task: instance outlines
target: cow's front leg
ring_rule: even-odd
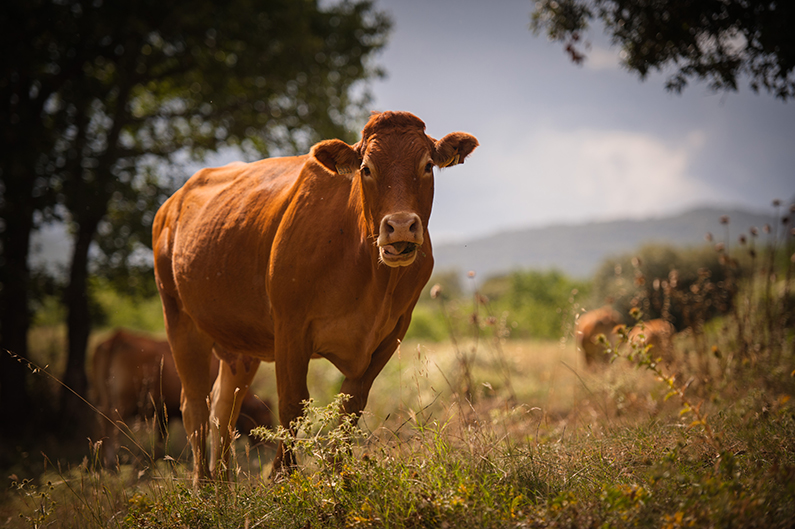
[[[275,366],[279,404],[279,417],[281,426],[293,435],[297,434],[292,427],[292,422],[303,414],[303,402],[309,399],[309,394],[307,386],[307,376],[310,355],[295,351],[291,355],[289,351],[284,351],[281,355],[277,353]],[[290,472],[297,464],[295,454],[280,440],[272,467],[271,478],[278,478],[282,475]]]
[[[370,390],[374,381],[397,349],[399,342],[394,335],[386,340],[385,339],[371,357],[370,363],[362,374],[355,377],[346,376],[342,384],[340,392],[350,397],[343,405],[343,412],[347,414],[353,414],[357,421],[367,403]]]
[[[232,434],[240,412],[242,402],[257,371],[260,361],[249,357],[238,356],[234,360],[234,365],[230,366],[226,360],[221,361],[218,375],[212,389],[211,400],[211,444],[212,448],[210,466],[214,476],[228,478],[229,472],[229,462],[232,439]]]

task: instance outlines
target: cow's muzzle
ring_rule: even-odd
[[[413,213],[396,213],[384,217],[381,222],[379,234],[377,241],[381,261],[388,266],[392,267],[407,266],[414,262],[419,248],[423,243],[423,229],[420,217]]]

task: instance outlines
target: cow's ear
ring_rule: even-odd
[[[479,144],[476,138],[468,133],[460,132],[455,132],[447,135],[436,142],[433,157],[433,163],[439,167],[448,167],[464,162],[465,159]]]
[[[343,175],[349,175],[356,171],[361,164],[361,160],[355,149],[342,141],[337,139],[320,141],[313,146],[310,153],[313,157],[330,171]]]

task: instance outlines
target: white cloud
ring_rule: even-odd
[[[543,129],[507,144],[490,148],[486,137],[481,139],[482,146],[467,164],[465,174],[455,177],[455,183],[440,183],[457,189],[440,189],[434,214],[440,223],[435,228],[446,237],[455,237],[455,231],[483,233],[484,226],[473,221],[487,219],[491,232],[497,227],[502,228],[624,218],[640,218],[668,213],[711,200],[711,189],[690,175],[691,161],[705,143],[705,134],[695,130],[672,144],[651,135],[621,130],[604,130],[582,129],[570,131]],[[455,207],[455,203],[476,204],[478,215],[473,217],[470,210]]]

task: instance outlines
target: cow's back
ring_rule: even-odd
[[[155,273],[161,292],[171,297],[203,328],[212,326],[230,330],[226,333],[255,348],[269,348],[272,342],[272,329],[268,329],[270,307],[265,281],[273,239],[292,196],[292,190],[308,156],[267,159],[248,164],[236,164],[199,171],[161,207],[156,216],[153,229],[153,245],[155,256]],[[259,332],[252,335],[251,328],[257,328]]]

